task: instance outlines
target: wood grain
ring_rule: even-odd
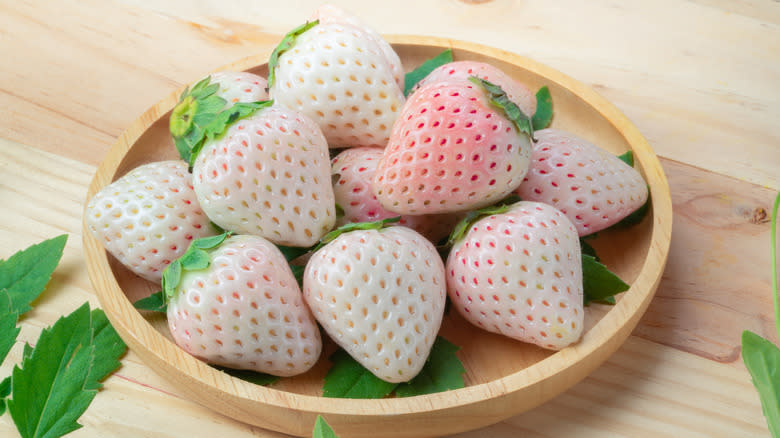
[[[714,0],[639,2],[539,2],[434,0],[429,2],[398,1],[392,10],[353,0],[338,2],[384,33],[419,33],[470,40],[522,54],[561,70],[593,87],[632,119],[662,158],[672,188],[675,226],[668,267],[656,297],[633,337],[593,375],[559,397],[526,414],[463,436],[647,436],[652,435],[767,436],[756,397],[750,400],[749,379],[738,357],[738,333],[745,327],[766,333],[769,319],[767,223],[760,223],[760,210],[778,187],[780,160],[775,122],[778,118],[780,4],[767,0]],[[63,231],[71,234],[64,258],[47,292],[22,322],[22,340],[35,341],[39,329],[87,300],[97,303],[83,264],[80,230],[81,209],[88,180],[114,140],[130,122],[166,94],[227,62],[272,48],[280,34],[297,23],[320,2],[309,0],[293,3],[150,1],[146,0],[35,2],[0,1],[0,50],[12,61],[0,64],[0,140],[0,163],[0,197],[4,219],[0,225],[0,258]],[[235,436],[279,436],[212,413],[187,400],[131,353],[83,418],[87,426],[72,436],[198,436],[200,431]],[[696,376],[717,394],[741,393],[717,376],[731,372],[743,394],[732,407],[683,385]],[[648,352],[647,360],[626,360],[625,352],[631,345]],[[15,436],[9,416],[0,417],[0,436]],[[17,344],[16,353],[0,367],[1,374],[7,374],[22,345]],[[608,384],[617,371],[619,384]],[[682,372],[694,365],[694,374]]]
[[[666,433],[681,436],[768,436],[748,375],[740,363],[725,365],[661,344],[633,337],[589,377],[560,396],[537,408],[488,428],[457,435],[461,437],[566,436],[648,436]],[[40,330],[85,301],[97,302],[84,265],[81,245],[81,216],[86,189],[96,168],[27,146],[0,139],[0,202],[6,206],[6,219],[0,225],[0,258],[8,258],[14,251],[66,231],[70,236],[63,259],[48,288],[22,322],[22,332],[15,348],[0,369],[0,375],[6,375],[20,358],[22,342],[35,342]],[[277,437],[286,436],[247,425],[216,414],[189,400],[167,380],[152,371],[131,351],[122,361],[123,367],[106,381],[106,386],[82,419],[85,428],[75,433],[73,437],[124,436],[174,437],[227,434],[238,437]],[[713,178],[713,174],[688,166],[662,160],[675,188],[676,174],[688,174],[693,181]],[[8,415],[0,418],[0,436],[14,436],[13,425]],[[724,185],[742,193],[756,186],[726,178]],[[680,287],[678,293],[686,300],[706,306],[706,297],[686,295],[688,288]],[[675,280],[682,273],[668,276],[662,284],[677,281],[687,284],[705,281],[704,277]],[[653,335],[663,343],[672,345],[669,331],[660,331]],[[646,328],[645,320],[661,317],[653,314],[654,303],[636,331]],[[673,245],[670,259],[683,256],[686,248]],[[736,261],[735,271],[752,262],[745,259]],[[769,318],[770,308],[759,309],[760,318]],[[694,211],[689,214],[701,222],[709,215],[700,216]],[[704,235],[701,229],[694,227],[688,232]],[[685,223],[678,214],[675,223]]]

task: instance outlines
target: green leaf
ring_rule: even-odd
[[[267,80],[268,86],[269,88],[273,86],[275,79],[275,72],[280,56],[294,46],[298,37],[319,23],[319,19],[314,21],[305,23],[293,29],[284,36],[282,40],[272,53],[269,59],[268,66],[269,73]]]
[[[456,242],[465,236],[474,223],[484,217],[503,213],[507,211],[516,203],[521,201],[520,197],[515,194],[512,194],[490,206],[468,212],[465,216],[453,229],[449,237],[445,246],[449,248]]]
[[[630,286],[613,273],[608,270],[606,266],[600,263],[592,256],[586,254],[582,254],[582,268],[583,278],[584,300],[585,305],[595,302],[614,304],[614,295],[628,290]]]
[[[12,305],[9,294],[5,289],[0,290],[0,363],[1,365],[15,343],[18,335],[21,329],[16,326],[18,317],[18,314],[12,310]]]
[[[629,166],[633,167],[634,165],[633,153],[630,149],[624,153],[620,155],[618,155],[618,158]]]
[[[232,376],[261,386],[266,386],[274,383],[280,379],[278,376],[247,370],[232,369],[227,367],[217,366],[213,367]]]
[[[453,58],[451,49],[447,49],[432,58],[427,60],[417,68],[405,75],[405,80],[404,95],[408,96],[414,87],[434,70],[439,67],[453,61]]]
[[[441,392],[454,389],[463,388],[465,384],[463,377],[465,369],[461,361],[457,358],[456,353],[460,348],[440,336],[435,341],[430,354],[420,373],[408,382],[399,384],[395,391],[396,395],[400,397],[406,397]]]
[[[329,358],[333,364],[324,379],[323,396],[328,397],[371,399],[384,397],[391,393],[398,384],[386,382],[377,377],[360,364],[345,351],[340,349]]]
[[[742,335],[742,358],[752,378],[753,383],[761,399],[762,410],[767,422],[770,433],[774,437],[780,437],[780,349],[769,341],[756,334],[745,330]]]
[[[11,376],[7,376],[0,384],[0,417],[4,414],[7,408],[7,398],[11,393]]]
[[[92,360],[92,366],[89,372],[86,389],[102,389],[101,382],[113,372],[121,366],[119,359],[125,354],[127,347],[116,331],[108,320],[103,310],[99,309],[94,309],[91,313],[91,320],[92,338],[91,342],[94,347],[94,356]]]
[[[549,90],[547,86],[543,86],[536,92],[537,106],[536,111],[532,118],[533,131],[544,129],[550,125],[553,116],[552,99]]]
[[[595,248],[592,247],[584,238],[580,238],[580,242],[581,252],[584,255],[588,255],[594,258],[596,262],[600,262],[600,260],[596,253]]]
[[[145,298],[139,300],[133,303],[134,307],[137,309],[163,313],[167,313],[167,306],[166,301],[163,295],[163,291],[161,290]]]
[[[469,79],[471,82],[480,86],[486,91],[490,103],[504,112],[505,116],[514,124],[518,131],[527,135],[532,139],[534,129],[531,121],[514,102],[511,101],[503,90],[497,85],[476,76],[470,76]]]
[[[376,221],[369,222],[349,223],[331,231],[321,238],[318,244],[313,249],[315,252],[342,234],[357,230],[376,230],[384,228],[393,223],[400,222],[401,216],[397,216]]]
[[[318,415],[315,424],[312,435],[312,438],[339,438],[321,415]]]
[[[91,332],[90,307],[86,304],[67,316],[61,318],[51,327],[43,330],[32,353],[18,366],[14,367],[12,375],[12,397],[7,403],[9,411],[22,438],[45,437],[59,437],[82,427],[76,421],[86,409],[96,394],[96,390],[86,389],[94,347],[90,345]]]
[[[12,311],[20,315],[30,310],[30,304],[43,292],[62,256],[65,244],[67,240],[67,235],[60,236],[47,240],[16,253],[0,265],[0,290],[5,289],[12,304]]]
[[[82,427],[76,421],[87,408],[101,386],[99,382],[119,366],[118,358],[126,351],[126,347],[109,323],[102,310],[90,311],[89,304],[85,303],[71,314],[61,318],[52,326],[43,330],[34,348],[26,344],[21,365],[14,367],[10,381],[0,383],[0,396],[8,391],[6,385],[10,385],[11,399],[7,401],[7,407],[22,438],[56,438]]]
[[[200,238],[193,241],[187,250],[179,259],[175,260],[164,269],[162,277],[162,297],[166,300],[174,295],[177,286],[179,285],[183,271],[192,271],[206,269],[210,264],[210,259],[208,254],[205,250],[214,248],[218,246],[228,237],[233,234],[230,232],[224,232],[219,235]]]
[[[289,262],[309,252],[313,248],[307,247],[296,247],[280,245],[277,246],[284,256],[287,261]]]
[[[305,270],[305,266],[295,265],[290,265],[291,270],[298,284],[301,289],[303,286],[303,277]]]
[[[208,253],[204,250],[195,248],[187,251],[179,260],[182,270],[188,270],[190,271],[206,269],[210,264],[210,259]]]

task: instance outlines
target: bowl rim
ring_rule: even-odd
[[[333,398],[295,393],[253,384],[231,376],[211,367],[185,352],[157,331],[126,297],[112,273],[107,253],[84,225],[82,236],[89,275],[99,301],[110,321],[132,349],[142,348],[153,355],[155,372],[160,373],[158,366],[169,367],[166,372],[177,370],[188,380],[199,383],[227,396],[303,413],[357,416],[380,416],[414,414],[465,407],[491,399],[500,399],[522,390],[539,390],[540,404],[572,386],[596,368],[625,341],[648,306],[659,284],[669,251],[672,227],[672,208],[669,186],[659,160],[644,137],[622,112],[588,86],[548,66],[514,53],[481,44],[445,38],[410,35],[385,35],[385,39],[395,46],[409,45],[435,47],[484,54],[521,67],[571,92],[604,117],[623,138],[633,151],[635,160],[644,171],[653,203],[652,231],[647,255],[636,279],[617,304],[606,313],[601,320],[586,332],[580,342],[523,369],[494,380],[444,392],[413,397],[364,400]],[[101,188],[111,182],[124,156],[150,126],[174,107],[184,86],[164,98],[133,121],[112,146],[98,168],[88,190],[87,201]],[[218,70],[244,70],[265,64],[270,51],[227,64]],[[546,392],[545,381],[558,374],[568,382],[562,388]],[[589,357],[589,366],[575,371],[573,367]]]

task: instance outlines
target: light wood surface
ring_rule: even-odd
[[[486,3],[436,0],[429,2],[395,2],[393,8],[379,8],[368,2],[342,2],[344,6],[384,34],[416,33],[483,43],[535,59],[593,87],[629,117],[661,158],[670,184],[674,209],[674,235],[667,268],[655,298],[630,339],[588,378],[544,405],[498,424],[458,436],[718,436],[768,436],[757,397],[739,357],[739,335],[745,327],[772,337],[769,287],[768,222],[763,215],[779,186],[780,152],[775,124],[780,115],[780,47],[780,6],[772,1],[544,2],[490,1]],[[7,60],[0,69],[0,202],[3,206],[1,258],[43,239],[65,232],[71,235],[62,261],[47,291],[23,320],[20,340],[0,370],[6,376],[20,356],[23,341],[34,342],[40,329],[87,300],[98,303],[85,269],[81,239],[81,213],[89,181],[112,143],[135,118],[171,91],[228,62],[269,50],[282,32],[299,23],[318,2],[289,5],[240,1],[225,6],[217,2],[0,2],[0,46]],[[85,427],[72,436],[283,436],[229,419],[190,401],[131,352],[81,420]],[[16,436],[9,416],[0,417],[0,436]]]

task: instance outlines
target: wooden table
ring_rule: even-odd
[[[372,2],[346,1],[340,3],[382,33],[432,35],[487,44],[533,58],[591,86],[625,112],[659,154],[671,187],[674,210],[673,238],[667,269],[652,305],[629,340],[592,375],[549,403],[496,425],[458,436],[769,436],[758,399],[740,357],[740,331],[748,328],[775,340],[771,312],[768,210],[780,183],[780,13],[780,4],[767,0],[747,0],[539,2],[502,0],[396,1],[382,9]],[[86,190],[97,165],[124,128],[143,111],[174,90],[227,63],[274,47],[282,33],[303,21],[319,2],[264,2],[240,0],[224,5],[215,1],[0,1],[0,178],[0,259],[39,241],[65,232],[70,235],[63,259],[46,291],[22,320],[19,340],[0,370],[0,376],[8,375],[21,356],[23,342],[35,342],[41,329],[86,301],[98,305],[83,262],[80,225]],[[231,420],[186,399],[129,352],[80,421],[85,427],[71,435],[75,437],[283,436]],[[0,417],[0,436],[18,436],[9,416]]]

